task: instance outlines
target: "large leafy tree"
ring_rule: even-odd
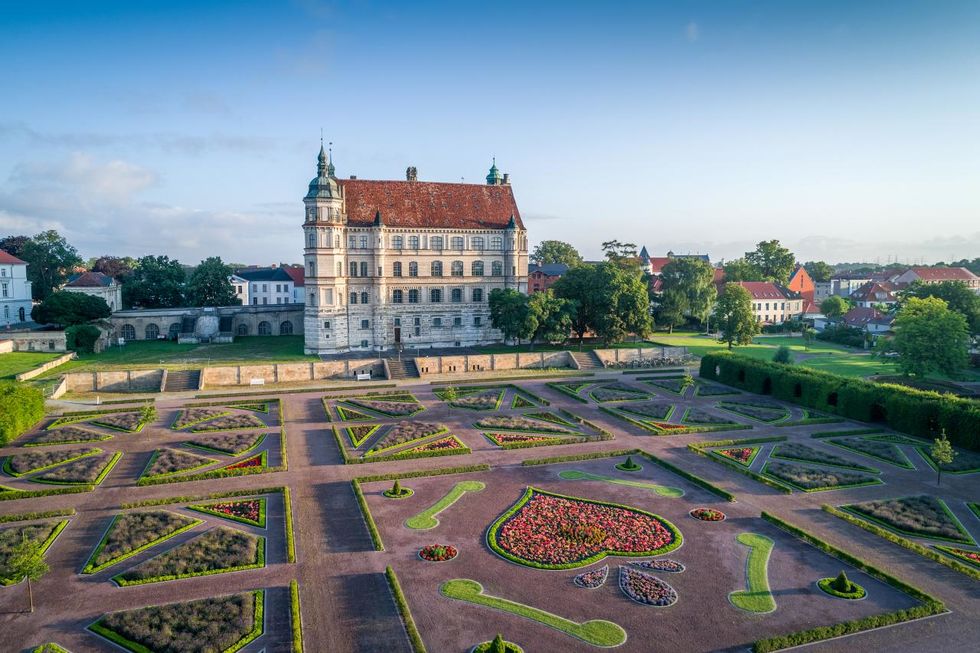
[[[538,326],[537,319],[530,309],[528,296],[513,289],[493,289],[488,297],[491,321],[493,327],[501,331],[506,339],[515,339],[519,345],[521,340],[533,338]]]
[[[755,281],[760,281],[764,280],[761,270],[756,266],[748,261],[744,258],[738,258],[725,263],[723,266],[726,282]]]
[[[573,267],[582,264],[582,257],[575,247],[568,243],[560,240],[545,240],[536,246],[532,252],[530,257],[532,261],[540,265],[549,264],[563,264]]]
[[[752,311],[752,299],[749,291],[735,283],[727,283],[715,306],[715,315],[719,325],[720,333],[720,341],[727,343],[729,350],[735,345],[751,344],[753,338],[759,331],[759,325]]]
[[[575,301],[573,328],[581,341],[586,331],[592,331],[600,338],[608,342],[621,340],[630,332],[644,337],[652,328],[649,297],[642,273],[638,266],[625,265],[616,260],[592,266],[587,265],[572,269],[553,285],[552,289],[557,297]]]
[[[937,297],[918,298],[910,297],[899,310],[893,323],[895,334],[890,345],[899,353],[898,368],[906,375],[924,376],[934,372],[954,375],[964,368],[968,359],[969,331],[966,319],[961,313],[951,310],[945,301]]]
[[[82,324],[98,319],[108,318],[111,314],[110,308],[103,298],[75,292],[60,291],[51,294],[42,302],[33,307],[31,315],[33,320],[41,324],[54,324],[66,327]]]
[[[531,294],[528,299],[528,308],[537,323],[536,329],[533,335],[533,340],[540,340],[552,344],[564,342],[572,331],[572,317],[576,304],[571,300],[557,297],[551,290]]]
[[[632,243],[622,243],[616,240],[602,242],[601,246],[607,259],[611,261],[620,261],[637,257],[637,246]]]
[[[25,534],[20,542],[9,552],[0,572],[3,577],[17,580],[26,579],[30,603],[30,612],[34,612],[33,590],[32,583],[40,580],[49,571],[49,567],[43,558],[42,543],[35,539],[29,538]]]
[[[795,257],[791,251],[781,245],[779,240],[770,240],[758,243],[755,250],[745,254],[745,260],[759,270],[763,279],[782,284],[787,283],[795,267]]]
[[[959,281],[945,281],[934,284],[925,284],[917,281],[900,293],[900,304],[904,304],[911,297],[923,298],[932,297],[937,297],[945,301],[950,309],[962,314],[967,320],[968,326],[973,334],[980,333],[980,296],[973,292],[965,282]]]
[[[185,271],[178,260],[172,260],[166,256],[145,256],[138,259],[136,267],[127,282],[123,287],[123,303],[128,308],[136,307],[147,308],[163,308],[178,307],[184,305],[184,295]]]
[[[194,271],[187,285],[186,295],[188,304],[194,306],[225,306],[241,304],[229,279],[233,269],[223,263],[220,257],[208,257]]]
[[[24,244],[19,257],[28,263],[27,276],[32,283],[32,294],[34,299],[43,300],[64,284],[74,268],[82,263],[76,249],[54,230],[48,230],[33,237]]]
[[[820,303],[820,310],[823,315],[832,320],[839,319],[849,310],[850,306],[846,299],[837,295],[832,295]]]
[[[13,256],[20,258],[23,252],[23,248],[30,239],[28,236],[22,235],[13,235],[0,238],[0,250],[2,250]]]
[[[717,294],[716,288],[714,284],[714,273],[711,265],[702,259],[690,258],[674,258],[663,267],[662,276],[664,292],[671,291],[676,291],[684,296],[685,310],[704,323],[709,315]],[[677,300],[672,300],[675,305]]]
[[[108,255],[103,255],[92,261],[91,270],[113,277],[119,281],[125,281],[127,277],[131,274],[136,265],[136,260],[131,257],[119,257]]]
[[[672,333],[673,328],[684,323],[685,319],[685,314],[688,310],[688,303],[686,295],[679,289],[670,288],[665,290],[660,294],[656,314],[657,323],[663,327],[667,327],[669,333]]]
[[[571,269],[565,273],[551,288],[555,296],[575,302],[575,310],[572,316],[572,330],[577,334],[580,344],[585,333],[591,329],[602,309],[602,299],[600,289],[595,287],[598,278],[595,270],[597,266],[591,265],[585,265]]]
[[[812,261],[804,263],[804,267],[814,282],[829,282],[834,272],[834,268],[830,265],[823,261]]]

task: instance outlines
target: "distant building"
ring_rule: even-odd
[[[287,265],[281,267],[293,279],[293,303],[304,303],[305,299],[305,271],[303,265]]]
[[[831,279],[831,289],[830,294],[848,298],[853,291],[874,279],[871,274],[842,273],[834,275]]]
[[[797,265],[788,282],[786,288],[799,294],[806,300],[812,302],[815,297],[815,284],[812,278],[807,271],[802,265]]]
[[[843,323],[849,327],[860,329],[872,334],[877,335],[890,331],[894,317],[889,314],[881,312],[874,308],[862,307],[855,307],[848,311],[842,318]]]
[[[831,281],[825,282],[814,282],[814,294],[813,301],[818,305],[833,294],[833,285]]]
[[[229,280],[232,285],[236,295],[240,299],[242,304],[256,306],[302,303],[302,295],[298,302],[295,293],[295,282],[293,276],[282,266],[272,268],[248,268],[236,270]]]
[[[912,267],[894,279],[895,284],[910,284],[918,281],[923,283],[930,284],[940,283],[946,281],[958,281],[963,282],[976,293],[980,294],[980,278],[964,267]]]
[[[547,290],[570,269],[568,265],[559,263],[557,264],[543,264],[545,265],[531,264],[528,265],[528,289],[529,293],[540,292]]]
[[[801,295],[788,289],[781,285],[769,282],[736,282],[751,294],[753,314],[759,322],[766,324],[780,324],[789,320],[800,318],[803,312],[805,301]]]
[[[898,303],[898,299],[895,293],[898,289],[896,285],[886,281],[870,281],[851,293],[850,299],[857,307],[868,308],[872,308],[882,304],[890,308]]]
[[[69,292],[79,293],[102,298],[109,307],[112,313],[122,309],[122,287],[114,277],[100,272],[87,271],[71,275],[62,290]]]
[[[0,250],[0,325],[8,326],[19,323],[27,322],[30,318],[32,307],[32,293],[31,282],[27,280],[27,263],[3,250]]]

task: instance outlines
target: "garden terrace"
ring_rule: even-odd
[[[925,495],[885,500],[871,501],[847,505],[842,507],[846,511],[905,535],[974,545],[973,539],[941,498]]]
[[[831,438],[825,441],[831,444],[860,454],[905,469],[915,469],[905,454],[895,444],[865,437],[848,437],[844,438]]]

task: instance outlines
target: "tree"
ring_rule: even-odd
[[[759,325],[752,311],[752,299],[750,294],[746,289],[735,283],[726,283],[725,288],[718,300],[715,307],[715,315],[719,325],[720,333],[720,341],[728,343],[728,349],[732,349],[733,345],[751,344],[753,338],[759,331]]]
[[[851,593],[853,590],[844,570],[841,570],[836,578],[832,581],[830,585],[833,590],[842,593]]]
[[[685,313],[688,309],[688,303],[686,295],[679,289],[665,289],[660,296],[656,313],[657,321],[660,325],[667,327],[670,334],[675,326],[683,324],[685,320]]]
[[[528,296],[513,289],[493,289],[488,296],[491,320],[493,327],[501,331],[506,339],[514,339],[520,345],[520,340],[532,338],[537,328],[537,320],[529,309]]]
[[[789,347],[785,345],[781,345],[776,351],[773,357],[773,361],[778,363],[789,364],[793,363],[793,355]]]
[[[128,308],[138,307],[147,308],[169,308],[182,306],[185,277],[185,272],[178,260],[172,260],[166,256],[145,256],[137,259],[137,265],[127,283],[123,287],[124,305]]]
[[[696,258],[672,258],[663,268],[661,276],[665,295],[668,291],[678,291],[684,295],[684,309],[701,322],[705,323],[710,312],[717,295],[714,279],[714,270],[706,261]],[[677,301],[674,297],[671,301],[676,306]]]
[[[582,263],[582,257],[575,247],[568,243],[558,240],[545,240],[536,246],[532,252],[530,257],[533,262],[539,265],[552,264],[564,264],[570,267],[574,267]]]
[[[849,309],[849,303],[843,298],[837,295],[833,295],[822,301],[820,307],[821,313],[830,320],[836,320],[843,316]]]
[[[12,235],[0,239],[0,249],[15,257],[22,258],[23,249],[24,247],[30,239],[28,236],[20,235]]]
[[[680,384],[681,388],[681,396],[686,392],[687,388],[691,387],[695,385],[695,379],[690,373],[686,372],[681,378]]]
[[[140,423],[147,424],[154,422],[157,418],[157,410],[155,406],[152,402],[146,402],[140,410]]]
[[[823,261],[812,261],[804,263],[804,267],[814,282],[829,282],[834,272],[834,268],[830,265]]]
[[[33,307],[31,316],[34,321],[43,324],[53,324],[65,327],[87,323],[97,319],[108,318],[111,314],[110,308],[103,298],[85,294],[65,291],[60,291],[49,295],[44,301]]]
[[[912,284],[906,289],[899,293],[899,301],[902,306],[910,297],[917,297],[921,299],[929,297],[937,297],[945,301],[950,309],[962,314],[967,320],[971,333],[975,334],[980,333],[980,296],[973,292],[965,282],[959,281],[945,281],[933,284],[927,284],[917,281]]]
[[[937,485],[941,484],[941,470],[943,466],[951,464],[957,454],[948,440],[944,428],[940,438],[936,438],[930,450],[930,457],[935,461],[937,470]]]
[[[616,261],[633,258],[637,257],[637,246],[632,243],[622,243],[616,240],[602,242],[601,246],[607,259],[611,261]]]
[[[94,352],[96,344],[101,336],[101,332],[99,328],[92,324],[76,324],[65,329],[66,341],[67,350],[90,353]]]
[[[57,288],[63,286],[69,275],[82,261],[75,248],[54,230],[49,230],[36,235],[24,244],[20,256],[28,264],[27,277],[31,281],[33,299],[44,300]]]
[[[804,347],[805,351],[809,351],[811,345],[817,334],[816,330],[812,327],[804,325],[802,331],[802,335],[804,342]]]
[[[556,297],[550,289],[546,291],[533,293],[528,299],[528,307],[537,324],[532,341],[542,340],[550,344],[557,344],[567,340],[572,330],[572,317],[575,305],[572,300]]]
[[[458,393],[456,387],[451,385],[442,390],[443,398],[447,403],[447,412],[451,412],[452,405],[454,401],[458,400]]]
[[[223,263],[220,257],[208,257],[194,271],[187,285],[186,293],[187,303],[193,306],[224,306],[237,305],[241,303],[240,299],[236,296],[229,278],[233,272],[231,268]]]
[[[49,570],[47,563],[43,560],[43,553],[40,542],[35,539],[30,539],[24,533],[21,541],[9,554],[2,573],[3,577],[18,580],[26,577],[30,603],[30,611],[34,613],[32,583],[40,580]]]
[[[556,281],[550,289],[557,297],[570,300],[575,302],[575,308],[572,318],[572,330],[576,333],[581,344],[585,333],[591,329],[601,308],[601,289],[595,288],[597,277],[594,265],[584,265],[569,270]]]
[[[764,280],[761,272],[756,266],[749,262],[744,258],[739,258],[728,262],[723,265],[726,282],[753,281],[760,281]]]
[[[787,283],[795,267],[795,256],[786,248],[781,245],[779,240],[771,240],[758,243],[755,250],[745,254],[745,260],[759,270],[764,280],[783,284]]]
[[[642,279],[642,273],[638,266],[622,266],[612,262],[599,264],[595,269],[596,278],[590,289],[598,294],[596,303],[599,309],[592,327],[597,336],[607,343],[620,341],[631,333],[641,337],[646,337],[653,327],[647,288]]]
[[[898,367],[906,375],[913,374],[920,377],[935,372],[941,372],[952,377],[964,368],[968,360],[969,332],[965,316],[949,309],[944,300],[934,297],[924,298],[910,297],[898,312],[893,323],[895,334],[891,344],[898,353]]]
[[[507,649],[506,644],[501,634],[498,633],[492,641],[490,645],[489,653],[507,653]]]
[[[131,274],[137,262],[132,257],[119,257],[107,255],[103,255],[95,260],[90,268],[94,271],[113,277],[119,281],[125,281],[127,277]]]

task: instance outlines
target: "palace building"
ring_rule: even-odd
[[[384,181],[337,178],[332,160],[321,144],[316,174],[304,199],[305,352],[314,354],[477,345],[501,341],[501,333],[491,327],[488,298],[492,289],[511,288],[527,294],[528,274],[528,239],[507,175],[501,175],[494,162],[485,185],[418,181],[415,167],[408,167],[405,181]]]

